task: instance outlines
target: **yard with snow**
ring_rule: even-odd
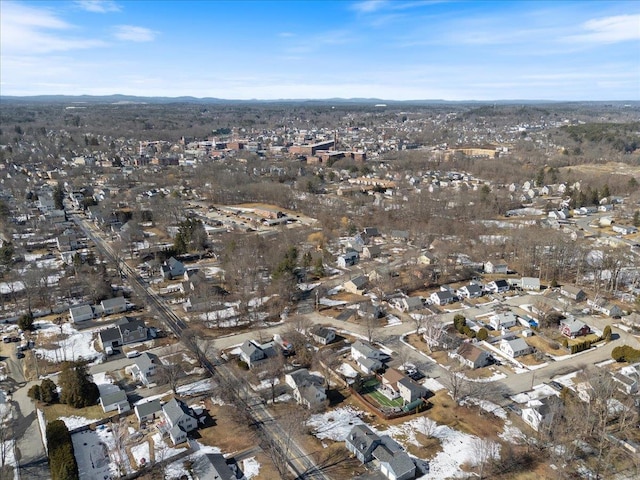
[[[42,346],[34,349],[35,354],[48,361],[55,363],[65,361],[74,361],[82,359],[88,360],[101,359],[102,355],[95,349],[93,336],[96,330],[94,329],[79,331],[71,323],[63,323],[60,327],[50,322],[40,321],[33,322],[38,332],[38,339],[37,344]]]

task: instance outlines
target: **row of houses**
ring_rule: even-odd
[[[99,305],[89,305],[87,304],[70,307],[69,312],[70,321],[73,323],[78,323],[97,318],[104,315],[108,315],[125,312],[127,311],[127,301],[122,295],[114,298],[103,300]]]

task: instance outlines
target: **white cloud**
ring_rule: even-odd
[[[577,42],[590,43],[603,43],[608,44],[622,42],[632,40],[640,40],[640,14],[634,14],[632,15],[621,15],[592,19],[586,22],[582,26],[583,32],[578,34],[565,37],[566,40]]]
[[[158,33],[148,28],[130,25],[120,25],[115,27],[115,37],[120,40],[138,42],[148,42],[154,40],[157,34]]]
[[[84,10],[95,13],[101,13],[116,12],[121,11],[121,7],[115,2],[111,0],[76,0],[75,3],[77,6]]]
[[[48,9],[28,6],[12,2],[3,2],[0,20],[0,46],[3,57],[14,54],[41,54],[78,49],[84,49],[105,46],[105,41],[77,37],[69,34],[75,27],[58,17],[55,13]]]
[[[351,5],[351,9],[359,13],[371,13],[379,10],[383,8],[387,2],[383,0],[364,0]]]

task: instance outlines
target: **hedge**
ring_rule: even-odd
[[[60,420],[57,420],[47,423],[46,430],[46,435],[48,448],[49,462],[52,480],[79,480],[79,475],[78,466],[75,458],[73,445],[70,433],[64,422]]]

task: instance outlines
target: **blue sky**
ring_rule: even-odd
[[[598,100],[640,100],[640,1],[535,2],[483,1],[464,2],[431,0],[278,2],[260,1],[130,1],[126,0],[30,1],[0,0],[0,94],[7,95],[69,94],[220,97],[229,99],[330,98],[374,97],[388,99],[496,100],[501,99]]]

